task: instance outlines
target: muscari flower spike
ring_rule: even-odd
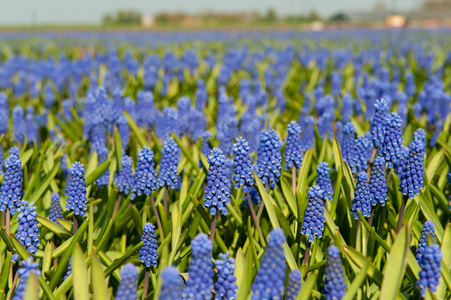
[[[38,261],[34,263],[32,257],[28,257],[27,261],[22,261],[22,266],[18,271],[19,279],[19,283],[16,290],[15,294],[12,298],[12,300],[20,300],[25,299],[25,293],[30,275],[32,273],[37,277],[41,276],[41,272],[37,269],[39,265]],[[35,292],[38,293],[38,291]]]
[[[325,295],[326,300],[337,300],[342,298],[345,294],[346,285],[345,280],[342,263],[340,256],[340,250],[334,245],[330,245],[327,251],[328,255],[326,264],[324,284],[323,294]]]
[[[212,257],[213,245],[206,234],[200,232],[191,242],[191,246],[192,256],[188,271],[189,277],[187,284],[183,291],[183,299],[195,300],[200,299],[212,299],[211,292],[214,286],[213,277],[214,275]]]
[[[286,265],[283,246],[285,242],[285,236],[283,230],[279,228],[275,228],[270,233],[267,246],[260,265],[260,269],[258,270],[251,288],[252,290],[252,300],[275,299],[282,299],[284,292],[285,273]]]
[[[60,202],[60,197],[58,193],[54,192],[51,197],[51,203],[50,208],[49,219],[53,222],[57,224],[59,224],[57,220],[58,219],[64,219]]]
[[[72,269],[72,257],[70,257],[66,271],[66,273],[63,279],[66,280],[68,276],[69,277],[71,275]]]
[[[161,150],[162,158],[160,162],[160,169],[158,177],[158,186],[163,187],[168,186],[169,188],[174,190],[178,189],[180,177],[179,179],[178,174],[178,162],[180,158],[180,149],[172,137],[169,137],[165,142]]]
[[[386,163],[384,157],[378,156],[374,161],[369,181],[369,200],[372,206],[377,206],[377,204],[384,206],[386,201],[388,197],[387,193],[388,189],[386,184],[385,173],[385,165]]]
[[[331,201],[333,200],[333,192],[332,185],[330,177],[330,171],[329,164],[326,162],[322,162],[318,164],[317,171],[317,185],[318,185],[320,189],[324,191],[324,199]]]
[[[343,159],[350,165],[354,157],[355,143],[355,136],[356,130],[354,124],[351,122],[347,122],[349,123],[346,123],[343,129],[343,136],[342,151]]]
[[[17,229],[16,237],[21,244],[25,246],[30,254],[34,254],[37,253],[37,248],[40,244],[39,237],[40,232],[37,223],[36,218],[37,214],[35,210],[36,210],[36,206],[33,206],[34,202],[30,202],[23,200],[22,205],[18,210],[18,223],[19,225]]]
[[[422,255],[419,262],[421,269],[417,283],[422,295],[425,295],[428,288],[432,292],[436,292],[437,287],[439,283],[441,276],[441,264],[443,256],[442,250],[440,248],[436,243],[431,245],[427,246]]]
[[[428,240],[428,235],[435,243],[435,225],[431,220],[430,222],[429,220],[424,223],[422,231],[420,238],[418,242],[418,247],[416,253],[416,258],[419,263],[420,260],[422,255],[425,251],[426,247],[429,245]]]
[[[182,300],[182,287],[181,276],[178,271],[176,267],[172,266],[167,266],[162,272],[160,276],[162,281],[161,289],[159,297],[159,300]]]
[[[139,261],[143,263],[147,268],[151,266],[156,268],[157,264],[158,253],[157,252],[158,248],[157,243],[157,238],[155,232],[155,226],[151,223],[146,223],[144,226],[141,239],[144,244],[139,252]]]
[[[229,253],[227,252],[226,254],[222,254],[218,255],[223,259],[221,260],[216,260],[217,277],[217,281],[215,285],[215,292],[216,296],[215,299],[220,299],[225,300],[232,299],[236,299],[237,293],[236,277],[234,275],[234,271],[236,267],[235,264],[235,259],[231,257],[228,258]]]
[[[25,134],[24,112],[22,107],[18,105],[16,105],[13,110],[12,112],[13,124],[13,133],[14,141],[18,141],[22,143],[24,142]]]
[[[322,233],[324,230],[324,224],[326,220],[324,214],[324,191],[317,185],[309,188],[307,195],[308,197],[308,202],[303,223],[301,230],[301,233],[307,236],[308,242],[312,243],[315,237],[320,238],[322,237]]]
[[[123,155],[121,158],[121,168],[120,172],[116,172],[114,180],[115,185],[117,186],[119,191],[122,192],[127,195],[129,194],[133,183],[133,176],[132,165],[133,163],[131,157],[127,155]]]
[[[290,272],[289,277],[289,281],[286,294],[286,300],[295,300],[297,297],[299,293],[301,286],[301,272],[295,269]]]
[[[70,176],[70,180],[68,189],[67,193],[68,197],[66,200],[66,210],[73,211],[75,215],[85,216],[87,207],[86,186],[84,174],[85,172],[84,165],[79,162],[75,162],[69,170]]]
[[[359,135],[355,142],[355,147],[353,155],[353,158],[351,162],[351,169],[353,173],[354,174],[359,172],[364,171],[367,169],[369,157],[368,156],[368,149],[371,149],[370,140],[369,140],[363,135]]]
[[[117,290],[115,300],[136,300],[138,296],[137,293],[137,286],[138,274],[136,266],[132,263],[126,263],[122,268],[120,272],[121,277],[121,281],[119,286]]]
[[[357,211],[358,208],[364,217],[369,217],[371,212],[371,203],[369,197],[369,191],[368,176],[366,172],[363,171],[357,174],[357,181],[354,195],[353,204],[351,208],[351,212],[354,216],[357,221],[359,218]]]
[[[203,204],[204,207],[209,209],[211,215],[215,215],[218,209],[222,215],[227,215],[228,211],[226,207],[231,202],[230,193],[231,184],[227,175],[226,158],[223,153],[219,148],[214,148],[208,158],[209,167],[207,177],[207,183],[205,187],[205,200]]]
[[[120,134],[122,147],[124,149],[126,149],[128,145],[130,137],[130,127],[125,117],[121,115],[118,119],[117,122],[117,126],[119,134]]]
[[[265,130],[261,131],[260,136],[260,142],[258,152],[257,164],[258,168],[256,173],[264,185],[269,184],[270,189],[275,189],[276,182],[279,182],[282,156],[281,158],[280,149],[281,143],[276,131],[273,129],[269,130]]]
[[[313,149],[314,145],[315,133],[315,125],[314,118],[311,116],[307,116],[305,119],[305,125],[303,129],[302,130],[302,135],[301,139],[302,151],[303,152],[307,151],[309,149]]]
[[[235,182],[235,188],[238,189],[243,186],[243,193],[251,192],[250,191],[254,183],[254,177],[252,171],[252,164],[251,159],[249,153],[249,146],[247,142],[244,138],[240,137],[234,145],[234,160],[233,158],[234,167],[233,171],[234,171],[233,181]]]
[[[108,168],[95,182],[96,183],[98,187],[107,186],[108,186],[109,182],[109,178],[110,172]],[[100,166],[100,165],[108,160],[108,149],[105,147],[101,147],[98,152],[98,166]]]
[[[301,168],[302,164],[303,157],[302,152],[301,133],[301,129],[299,125],[295,121],[291,121],[289,124],[287,129],[288,133],[285,150],[284,157],[285,155],[285,170],[288,170],[294,167],[297,169]]]
[[[131,199],[134,200],[138,194],[139,197],[141,194],[150,195],[151,191],[157,189],[157,185],[155,165],[153,161],[154,154],[151,149],[144,145],[140,150],[138,154],[138,161],[133,181]]]
[[[420,193],[421,188],[423,188],[424,168],[424,156],[423,149],[424,145],[418,140],[413,140],[409,145],[409,155],[407,159],[403,168],[400,180],[399,190],[410,199],[414,198],[414,196]]]
[[[378,148],[382,143],[384,138],[385,130],[385,120],[387,116],[389,111],[387,103],[384,99],[379,99],[381,100],[376,100],[376,103],[374,105],[375,110],[375,114],[371,123],[370,131],[373,142],[375,148]]]
[[[395,112],[393,112],[386,118],[384,139],[382,145],[381,151],[385,157],[386,161],[388,164],[388,168],[392,168],[402,156],[403,139],[402,132],[402,121],[400,116]]]
[[[5,211],[9,208],[11,215],[15,215],[17,210],[20,206],[23,175],[21,164],[21,161],[19,157],[19,151],[17,147],[13,147],[10,151],[10,155],[5,163],[5,173],[2,185],[0,189],[0,211]]]
[[[9,111],[8,106],[6,93],[0,92],[0,135],[4,134],[7,132],[9,120]]]

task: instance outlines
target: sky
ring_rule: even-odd
[[[377,3],[385,2],[387,8],[391,9],[395,3],[398,10],[408,10],[420,6],[422,0],[225,0],[105,0],[0,0],[0,25],[30,25],[34,19],[36,24],[99,24],[105,14],[113,13],[120,9],[132,9],[140,11],[144,15],[153,15],[160,12],[181,12],[196,13],[208,11],[224,12],[255,11],[264,13],[270,8],[274,8],[278,15],[295,14],[307,14],[314,10],[322,16],[327,17],[338,11],[348,11],[357,12],[371,10]]]

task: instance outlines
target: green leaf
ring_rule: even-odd
[[[21,163],[21,167],[24,168],[24,167],[29,160],[33,154],[34,153],[34,149],[29,149],[20,155]]]
[[[72,274],[73,278],[74,298],[77,299],[89,299],[88,278],[86,264],[81,247],[78,245],[76,245],[73,250],[72,261]]]
[[[97,256],[94,255],[92,259],[92,281],[93,299],[105,300],[109,299],[108,297],[107,286],[101,264],[98,259]]]
[[[32,272],[31,272],[27,281],[26,289],[25,291],[24,298],[22,299],[37,300],[38,298],[38,279],[36,275]]]
[[[352,248],[348,246],[346,246],[342,248],[347,257],[361,269],[362,269],[365,264],[368,263],[367,274],[378,286],[381,286],[383,277],[381,272],[370,262],[369,262],[368,258],[364,256],[364,255]]]
[[[88,222],[89,218],[84,220],[84,221],[78,229],[75,235],[69,240],[67,240],[64,246],[64,242],[59,248],[54,251],[54,257],[58,249],[61,248],[60,252],[64,250],[63,255],[49,284],[50,290],[54,290],[61,279],[62,279],[65,272],[74,247],[76,243],[80,241],[86,230],[88,226]],[[66,243],[70,241],[69,245]]]
[[[173,133],[171,133],[171,136],[178,145],[182,151],[184,155],[191,163],[194,168],[198,173],[200,170],[200,169],[198,165],[198,162],[194,161],[193,157],[192,156],[188,151],[187,147],[184,145],[183,144],[179,137],[178,137]]]
[[[60,226],[49,220],[40,216],[37,216],[37,221],[43,226],[54,233],[60,237],[64,240],[65,240],[71,237],[73,235],[72,234]]]
[[[298,219],[298,214],[296,200],[294,196],[290,187],[284,178],[281,178],[281,184],[283,195],[287,202],[291,212],[293,213],[296,219]]]
[[[147,144],[145,139],[140,129],[136,124],[131,116],[125,111],[123,112],[133,133],[134,137],[138,140],[140,148]]]
[[[132,206],[132,217],[134,221],[135,226],[137,230],[138,231],[140,236],[142,235],[143,226],[141,216],[138,210],[135,206]]]
[[[381,292],[380,299],[395,299],[400,289],[404,276],[407,264],[410,241],[410,229],[407,223],[407,225],[403,227],[401,231],[398,235],[392,247],[390,255],[388,256],[387,265],[384,274],[386,274],[384,277],[381,288]]]
[[[88,186],[93,183],[106,172],[109,167],[111,163],[111,160],[107,160],[95,169],[93,172],[86,176],[86,186]]]
[[[354,279],[351,285],[347,290],[346,294],[345,295],[342,299],[343,300],[352,300],[357,298],[357,293],[365,281],[367,274],[368,267],[369,263],[370,262],[366,261],[361,269],[359,273]]]
[[[449,223],[448,223],[445,229],[445,231],[443,237],[441,249],[443,254],[442,267],[445,271],[446,272],[442,272],[442,274],[443,278],[441,279],[439,284],[437,288],[436,294],[438,298],[443,299],[445,295],[447,286],[445,280],[444,280],[447,273],[449,276],[451,264],[451,224]]]
[[[307,279],[302,285],[299,293],[296,299],[299,300],[308,300],[312,298],[313,292],[313,288],[316,282],[317,276],[318,276],[316,272],[312,273],[311,272]]]
[[[15,249],[19,255],[23,260],[27,260],[28,257],[30,257],[30,255],[26,249],[13,234],[12,236],[11,234],[10,239]]]
[[[9,252],[6,257],[3,263],[2,267],[1,271],[2,270],[0,277],[0,299],[4,299],[6,287],[8,283],[8,279],[10,271],[11,266],[11,262],[12,254],[13,253]]]
[[[38,189],[34,191],[33,192],[31,196],[30,194],[29,200],[30,204],[32,202],[37,203],[37,202],[50,185],[59,170],[60,166],[60,162],[57,162],[54,166],[53,168],[42,183],[40,184]]]
[[[0,235],[3,240],[5,243],[8,250],[8,251],[12,252],[14,251],[14,247],[9,237],[3,229],[0,229]]]
[[[271,201],[271,198],[264,187],[256,173],[253,170],[254,177],[256,181],[258,189],[268,214],[273,228],[279,228],[280,226],[275,212]]]
[[[105,269],[104,273],[105,277],[107,277],[111,275],[114,271],[125,263],[130,257],[138,252],[141,248],[143,244],[143,242],[141,242],[136,245],[128,250],[123,256],[117,259]]]
[[[415,200],[420,207],[427,220],[434,222],[435,226],[437,240],[438,239],[441,243],[444,232],[444,230],[439,219],[432,206],[423,193],[422,191],[421,193],[414,198],[414,202]]]
[[[48,242],[47,243],[44,250],[44,255],[42,263],[42,267],[41,271],[44,275],[48,270],[49,272],[50,268],[52,261],[52,252],[53,244]]]
[[[117,165],[117,172],[120,172],[121,168],[122,147],[122,143],[121,139],[120,134],[117,128],[115,128],[114,135],[115,150]]]
[[[241,276],[237,276],[238,293],[237,300],[246,300],[250,291],[250,289],[254,273],[253,271],[252,264],[252,255],[248,250],[244,258],[244,263],[237,265],[238,270],[241,274]]]
[[[437,153],[436,153],[432,159],[427,167],[426,172],[428,182],[429,185],[434,176],[443,159],[445,152],[445,150],[447,149],[443,148]]]

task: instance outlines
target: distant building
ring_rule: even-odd
[[[387,17],[385,21],[385,26],[391,28],[402,28],[406,26],[407,25],[407,21],[405,16],[401,15],[391,15]]]
[[[150,28],[154,26],[155,24],[155,17],[151,16],[142,16],[141,19],[141,26],[145,28]]]

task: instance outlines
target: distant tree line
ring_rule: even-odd
[[[114,15],[108,14],[104,16],[102,21],[103,25],[138,25],[141,23],[141,19],[142,15],[140,12],[131,10],[121,10],[117,12]]]

